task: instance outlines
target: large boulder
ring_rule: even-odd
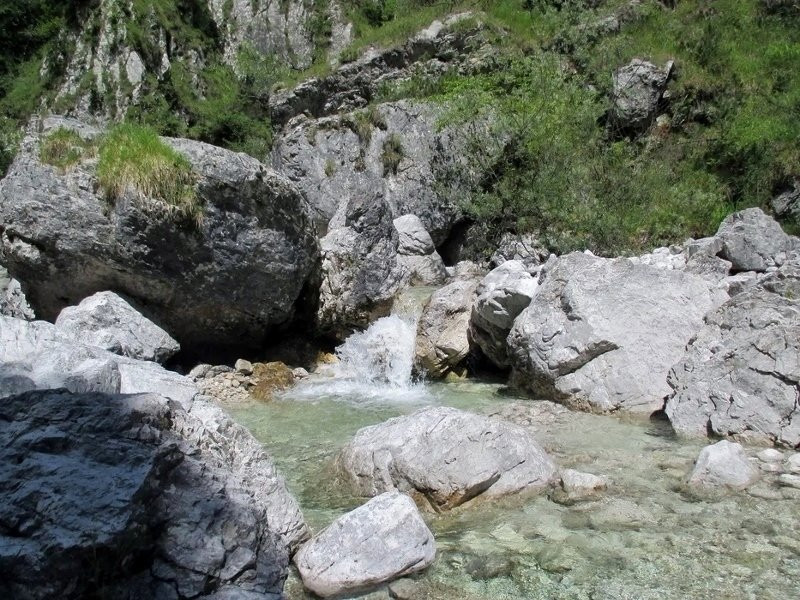
[[[404,279],[404,270],[397,265],[397,253],[398,234],[389,209],[385,202],[373,194],[350,199],[343,207],[333,221],[331,231],[321,240],[322,252],[321,283],[317,316],[319,328],[324,332],[344,340],[352,331],[366,328],[374,320],[389,313],[395,296],[402,286]]]
[[[516,318],[530,303],[538,288],[538,279],[530,274],[523,262],[509,259],[493,270],[480,282],[472,308],[469,327],[470,339],[478,345],[485,356],[497,366],[501,368],[509,368],[506,340]]]
[[[0,595],[21,600],[57,597],[88,597],[100,591],[108,597],[192,598],[247,597],[281,598],[289,560],[288,541],[282,538],[271,505],[288,498],[299,518],[299,511],[258,443],[217,409],[209,406],[190,409],[156,395],[73,394],[64,390],[30,392],[4,399],[0,406],[0,477],[6,488],[0,500]],[[271,477],[283,496],[261,484]]]
[[[294,560],[305,586],[318,596],[327,597],[356,593],[390,580],[423,570],[434,561],[436,550],[435,540],[419,513],[412,499],[400,492],[386,492],[339,518],[302,547]]]
[[[418,324],[415,357],[415,367],[417,371],[431,378],[442,378],[450,372],[457,372],[468,356],[470,349],[468,334],[470,315],[476,289],[479,283],[477,279],[458,279],[436,291],[425,305]]]
[[[758,480],[760,473],[758,467],[750,461],[743,448],[740,444],[723,440],[712,445],[706,446],[700,453],[693,469],[688,478],[688,484],[692,486],[709,487],[727,487],[735,489],[743,489]]]
[[[559,401],[579,409],[601,412],[618,410],[648,412],[659,410],[670,391],[666,379],[670,366],[679,359],[692,336],[702,327],[704,315],[728,297],[722,291],[714,289],[708,280],[690,273],[638,264],[626,259],[605,259],[586,254],[574,253],[559,258],[549,269],[530,305],[517,318],[508,337],[508,348],[514,383],[538,396]]]
[[[736,435],[791,447],[800,446],[800,409],[797,404],[800,393],[800,265],[788,264],[737,295],[706,317],[705,325],[692,340],[685,354],[671,370],[668,382],[675,392],[666,403],[666,412],[675,430],[684,435],[704,436],[710,433],[723,436]]]
[[[447,272],[443,260],[436,250],[432,239],[419,217],[412,214],[407,214],[394,219],[394,225],[398,233],[398,265],[406,271],[407,281],[412,285],[442,285],[447,278]]]
[[[642,59],[634,59],[629,63],[613,72],[613,82],[611,120],[613,126],[622,133],[631,132],[639,132],[648,128],[656,117],[659,105],[667,85],[673,66],[672,60],[662,68]]]
[[[127,301],[113,292],[99,292],[81,301],[77,306],[68,307],[61,311],[55,323],[57,329],[66,336],[81,341],[85,344],[102,348],[114,353],[140,360],[156,361],[161,364],[181,350],[179,345],[167,332],[145,317]]]
[[[203,211],[202,223],[189,223],[150,208],[156,204],[130,190],[112,203],[98,189],[95,159],[87,158],[64,172],[39,160],[39,146],[48,133],[59,127],[70,128],[90,139],[100,134],[78,122],[52,118],[32,125],[8,174],[0,183],[0,260],[19,281],[38,317],[53,321],[65,306],[73,304],[98,291],[111,290],[125,294],[148,309],[155,319],[184,345],[260,345],[269,331],[292,320],[302,290],[318,265],[318,245],[307,203],[292,184],[253,158],[191,140],[163,139],[191,162],[196,179],[195,190]]]
[[[800,249],[799,241],[785,233],[777,222],[758,208],[750,208],[730,215],[722,222],[716,235],[722,244],[720,256],[731,262],[735,271],[754,271],[761,272],[785,262],[787,253],[794,249]]]
[[[558,476],[555,464],[527,431],[511,423],[446,407],[431,407],[360,430],[340,454],[337,463],[355,491],[364,496],[373,496],[387,491],[396,490],[412,493],[424,499],[436,510],[450,509],[478,496],[495,497],[523,491],[537,491],[549,486]]]

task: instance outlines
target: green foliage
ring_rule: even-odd
[[[73,130],[61,127],[46,135],[40,145],[40,160],[44,163],[52,165],[62,170],[66,170],[79,163],[81,159],[94,153],[94,146],[93,142],[85,140]]]
[[[400,164],[405,156],[405,151],[402,143],[402,139],[398,134],[392,133],[386,139],[383,144],[382,160],[384,171],[384,177],[390,173],[396,175]]]
[[[330,159],[326,159],[324,166],[324,170],[326,177],[331,177],[335,174],[336,170],[336,164],[333,160],[329,158]]]
[[[163,142],[153,129],[130,123],[123,123],[110,130],[100,143],[97,173],[99,184],[110,200],[114,201],[132,192],[140,203],[150,211],[178,221],[191,221],[198,227],[203,221],[204,207],[197,197],[194,187],[195,178],[188,160]]]

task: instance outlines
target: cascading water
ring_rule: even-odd
[[[432,288],[411,288],[399,296],[394,304],[392,314],[377,320],[366,331],[353,333],[336,351],[339,362],[291,389],[286,396],[297,399],[312,399],[320,397],[340,397],[345,399],[363,401],[387,401],[416,402],[425,401],[430,393],[420,384],[414,381],[412,374],[416,340],[417,323],[425,302],[432,292]]]

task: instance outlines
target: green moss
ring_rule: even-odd
[[[196,194],[194,187],[195,178],[190,164],[187,159],[164,143],[153,129],[130,123],[123,123],[110,130],[100,143],[97,173],[99,184],[112,202],[128,193],[133,193],[143,206],[154,213],[164,215],[177,221],[188,220],[199,226],[202,222],[204,209]]]
[[[46,135],[40,145],[39,157],[42,162],[56,167],[62,170],[66,170],[80,162],[82,158],[93,155],[95,150],[94,143],[83,139],[73,130],[61,127]]]

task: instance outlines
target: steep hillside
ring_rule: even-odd
[[[315,118],[351,114],[370,105],[406,99],[436,108],[435,130],[459,125],[469,135],[452,149],[460,158],[430,184],[438,198],[460,209],[458,252],[461,256],[489,257],[504,232],[536,234],[547,247],[560,252],[588,247],[605,254],[628,252],[709,234],[732,209],[756,205],[778,213],[795,232],[800,224],[800,6],[795,0],[509,0],[478,2],[411,0],[88,0],[81,2],[33,2],[28,9],[4,8],[0,13],[3,29],[14,33],[4,40],[0,65],[3,172],[13,155],[21,127],[34,112],[140,122],[165,135],[195,138],[267,160],[275,139],[294,129],[286,121],[300,112]],[[468,11],[468,15],[443,26],[456,37],[445,49],[418,36],[435,21]],[[413,165],[414,156],[403,157],[403,128],[397,131],[395,155]],[[288,114],[275,109],[287,98],[306,98]],[[324,158],[326,177],[352,167],[331,164]],[[368,83],[347,94],[340,87],[359,80]],[[643,99],[646,107],[632,118],[628,111]],[[320,113],[308,102],[329,106]]]

